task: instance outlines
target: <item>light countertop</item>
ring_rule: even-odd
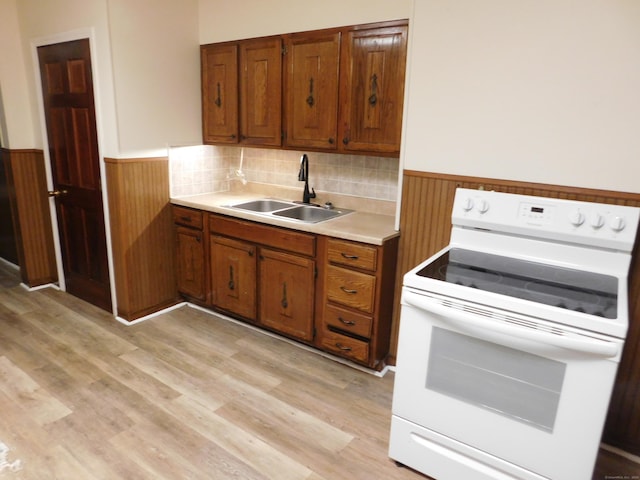
[[[171,198],[171,204],[183,206],[276,226],[370,244],[381,245],[387,240],[400,234],[395,228],[395,217],[391,215],[355,210],[350,213],[328,220],[316,223],[306,223],[254,212],[231,208],[230,205],[263,198],[271,198],[279,200],[291,201],[292,199],[261,194],[253,192],[231,192],[209,193],[198,195]],[[342,205],[336,205],[336,209],[340,209]]]

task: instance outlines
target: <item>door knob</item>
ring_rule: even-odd
[[[49,198],[50,197],[58,197],[62,195],[65,195],[69,192],[66,190],[54,190],[52,191],[48,191]]]

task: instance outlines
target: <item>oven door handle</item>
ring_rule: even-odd
[[[505,338],[513,337],[538,343],[544,345],[549,345],[575,351],[607,357],[614,357],[618,355],[620,349],[616,343],[585,337],[581,339],[546,332],[531,328],[518,326],[504,322],[499,319],[493,320],[488,320],[472,313],[442,305],[437,300],[424,298],[426,297],[404,290],[402,299],[408,304],[425,311],[433,313],[441,317],[443,321],[455,324],[468,331],[472,330],[475,334],[479,333],[483,336],[490,337],[492,332],[500,334],[503,342]]]

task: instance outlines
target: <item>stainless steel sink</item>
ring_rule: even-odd
[[[316,205],[299,204],[292,202],[270,199],[260,199],[229,205],[229,208],[239,209],[265,216],[273,216],[285,220],[289,220],[307,223],[316,223],[334,218],[352,212],[352,210],[338,209],[329,209]]]
[[[350,210],[336,209],[327,209],[316,206],[298,206],[287,209],[273,212],[273,216],[283,217],[308,223],[315,223],[337,217],[351,212]]]
[[[260,199],[258,200],[250,201],[238,204],[232,205],[233,208],[236,208],[250,211],[255,212],[265,213],[272,212],[286,208],[294,207],[295,204],[271,199]]]

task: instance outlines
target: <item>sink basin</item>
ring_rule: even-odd
[[[326,209],[315,206],[298,206],[279,211],[274,212],[273,215],[290,219],[297,220],[308,223],[314,223],[330,219],[350,212],[351,211],[342,210]]]
[[[226,207],[242,210],[263,216],[270,216],[284,220],[290,220],[295,222],[310,223],[315,223],[327,220],[352,212],[352,210],[338,209],[326,209],[318,205],[304,204],[300,204],[292,202],[264,198],[230,205]]]
[[[269,199],[260,199],[258,200],[250,201],[238,204],[232,205],[233,208],[237,208],[254,212],[266,213],[291,207],[294,204],[281,201]]]

